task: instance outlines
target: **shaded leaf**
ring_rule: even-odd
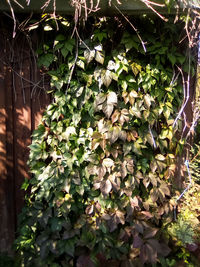
[[[102,164],[99,168],[98,172],[98,176],[99,178],[103,178],[105,176],[106,172],[106,167],[103,165]]]
[[[158,200],[158,196],[157,189],[152,189],[150,193],[150,196],[153,202],[156,202]]]
[[[124,212],[120,211],[121,210],[116,210],[116,215],[115,213],[117,225],[118,224],[120,223],[123,224],[125,223]]]
[[[141,248],[142,244],[143,246],[143,240],[138,236],[140,235],[135,235],[133,241],[133,247],[136,248]]]
[[[78,257],[76,264],[77,267],[95,267],[95,265],[92,261],[90,256],[88,255],[82,255]]]
[[[95,109],[97,109],[98,110],[100,105],[104,103],[106,99],[106,95],[102,93],[101,93],[96,97],[94,105]]]
[[[108,195],[112,188],[112,185],[109,179],[102,181],[100,185],[100,189],[102,193],[102,194],[107,195]]]
[[[144,234],[144,238],[147,239],[154,237],[158,231],[158,229],[150,227],[149,227],[145,229]]]
[[[110,131],[110,142],[113,143],[119,138],[120,131],[119,127],[113,127],[112,131]]]
[[[119,133],[119,137],[124,143],[126,140],[127,136],[126,131],[124,131],[120,130]]]
[[[127,175],[126,162],[123,162],[121,165],[120,171],[122,179],[123,178],[124,179]]]
[[[141,257],[143,261],[144,259],[144,262],[156,263],[157,257],[157,252],[150,244],[146,243],[142,248],[141,250],[140,259]]]

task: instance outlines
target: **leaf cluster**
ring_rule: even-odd
[[[145,29],[143,38],[147,41],[145,53],[136,33],[128,27],[122,29],[118,20],[108,18],[91,20],[81,35],[71,39],[72,27],[67,25],[62,33],[51,30],[51,35],[38,51],[38,64],[43,66],[51,77],[52,93],[55,101],[47,107],[42,123],[33,134],[33,139],[30,149],[29,165],[33,176],[29,183],[31,187],[31,195],[27,197],[27,203],[21,215],[20,234],[16,242],[17,250],[21,253],[25,266],[104,266],[105,261],[113,266],[118,262],[123,266],[133,266],[154,264],[171,252],[163,235],[162,226],[168,224],[173,219],[172,186],[172,179],[175,169],[174,160],[181,147],[175,136],[175,130],[172,126],[177,113],[182,95],[179,80],[173,81],[173,66],[184,62],[184,58],[177,48],[178,37],[166,30],[160,31],[161,25],[156,26],[156,21],[147,18],[150,27]],[[27,180],[23,187],[28,187]]]

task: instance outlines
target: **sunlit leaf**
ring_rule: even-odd
[[[131,66],[133,72],[136,77],[138,73],[141,72],[142,68],[142,66],[140,66],[140,65],[136,63],[132,63]]]
[[[96,51],[95,54],[95,59],[98,63],[103,64],[104,62],[104,54],[102,52],[98,51]]]
[[[158,160],[161,161],[165,161],[165,157],[161,154],[158,154],[154,157]]]
[[[109,158],[105,158],[103,161],[103,165],[108,168],[110,168],[114,165],[114,161],[113,160]]]
[[[104,72],[102,72],[101,78],[103,82],[103,84],[107,87],[109,87],[110,83],[111,84],[113,76],[112,78],[112,74],[111,71],[107,70]]]
[[[118,95],[114,92],[109,92],[107,96],[107,104],[110,105],[116,105],[118,101],[117,96]]]
[[[112,114],[114,108],[113,104],[109,104],[106,102],[105,102],[102,107],[102,109],[107,118],[111,118],[110,117]]]
[[[94,59],[95,55],[95,50],[90,50],[86,49],[84,52],[84,56],[86,60],[87,64],[88,64]]]

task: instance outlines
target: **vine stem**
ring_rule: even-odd
[[[133,25],[130,21],[121,11],[115,4],[113,4],[114,6],[117,10],[124,18],[131,26],[133,28],[137,35],[142,45],[143,49],[145,53],[147,52],[144,41],[142,39],[139,33],[138,32],[137,28]]]

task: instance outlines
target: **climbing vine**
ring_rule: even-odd
[[[146,52],[140,39],[129,23],[121,21],[125,18],[91,18],[84,29],[79,28],[78,34],[71,38],[75,26],[65,17],[58,20],[60,31],[56,31],[56,24],[53,18],[47,18],[42,26],[45,31],[44,39],[37,51],[38,57],[38,65],[51,76],[51,92],[55,100],[48,107],[38,128],[33,134],[33,139],[30,149],[29,165],[33,176],[31,180],[24,183],[23,188],[31,187],[31,195],[27,197],[26,206],[22,212],[18,238],[16,242],[17,249],[21,254],[24,266],[103,266],[108,263],[112,266],[135,266],[159,264],[166,267],[165,256],[177,258],[172,253],[175,244],[168,231],[168,226],[174,219],[174,202],[175,190],[173,186],[175,167],[175,157],[182,151],[183,141],[176,138],[181,125],[180,119],[173,128],[175,119],[182,102],[182,89],[178,66],[186,66],[186,59],[179,46],[181,24],[166,23],[147,16],[146,17],[134,19],[134,25],[139,25],[142,39],[145,43]]]

